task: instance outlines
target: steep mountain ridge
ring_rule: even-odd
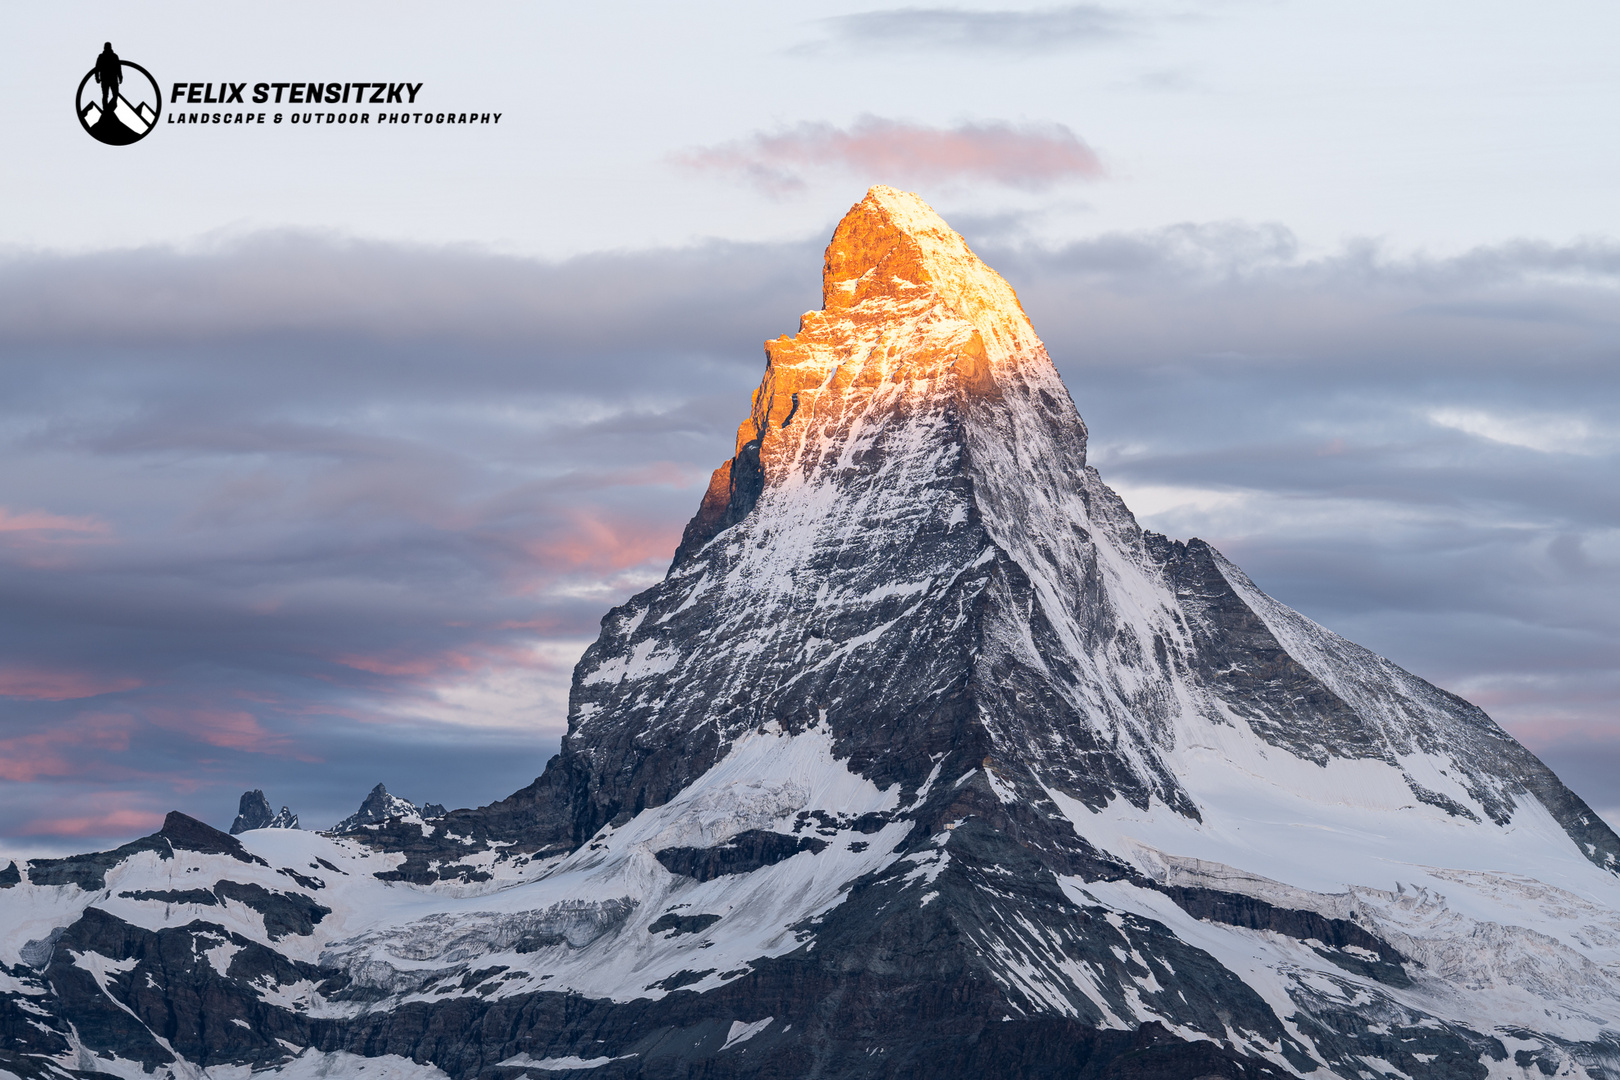
[[[663,581],[610,612],[575,671],[567,738],[536,783],[499,803],[434,819],[384,814],[353,837],[248,830],[238,859],[223,841],[147,839],[68,868],[34,861],[0,889],[15,928],[0,937],[0,1029],[20,1070],[281,1066],[329,1070],[359,1054],[423,1076],[1081,1076],[1152,1077],[1585,1075],[1620,1079],[1620,841],[1584,804],[1482,712],[1277,604],[1210,546],[1146,533],[1086,461],[1086,426],[1012,291],[915,195],[876,187],[837,226],[825,260],[823,309],[766,347],[767,367],[730,459],[717,470]]]
[[[959,693],[972,692],[986,738],[1019,748],[1015,755],[1088,805],[1122,795],[1140,807],[1150,796],[1197,817],[1162,755],[1176,740],[1172,715],[1247,724],[1270,743],[1321,765],[1331,758],[1377,758],[1401,769],[1411,796],[1457,815],[1506,824],[1518,794],[1534,792],[1598,865],[1614,866],[1620,845],[1602,821],[1481,712],[1274,603],[1206,544],[1176,545],[1141,531],[1125,506],[1085,462],[1086,429],[1011,290],[917,199],[877,188],[838,227],[826,258],[826,310],[806,315],[799,335],[767,344],[767,371],[738,437],[737,455],[719,470],[666,581],[612,614],[579,669],[568,744],[602,761],[629,717],[672,738],[701,740],[682,751],[661,740],[644,762],[632,739],[622,759],[594,773],[648,778],[651,787],[596,785],[572,843],[626,809],[657,804],[714,760],[727,735],[768,716],[793,725],[815,715],[849,665],[845,642],[863,650],[857,680],[891,666],[862,638],[882,627],[900,667],[914,670],[919,634],[937,639],[971,627],[978,640],[941,643]],[[926,772],[914,741],[839,730],[856,769],[899,770],[914,789]],[[1043,738],[1011,733],[1034,715],[1050,726]],[[722,682],[735,702],[717,718],[711,693]],[[716,649],[686,646],[700,637],[732,646],[723,663]],[[956,626],[953,605],[978,604],[971,619]],[[690,764],[663,778],[663,763],[690,756]],[[870,693],[861,694],[861,726],[870,729]],[[1030,710],[1018,696],[1051,698]]]

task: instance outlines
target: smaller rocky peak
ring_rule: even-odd
[[[239,811],[229,831],[232,836],[254,829],[271,828],[299,829],[298,818],[284,804],[279,813],[274,813],[263,791],[255,789],[243,793],[239,803]]]
[[[179,811],[170,811],[166,817],[163,827],[156,835],[167,841],[171,849],[210,854],[227,855],[239,861],[266,865],[263,860],[246,851],[238,839]]]
[[[424,819],[424,814],[415,804],[389,793],[384,784],[379,783],[369,793],[356,813],[337,823],[330,831],[335,834],[343,834],[359,832],[369,827],[400,819],[421,823]]]
[[[275,816],[263,791],[255,789],[243,793],[239,802],[239,810],[229,830],[230,835],[237,835],[246,831],[267,827]]]

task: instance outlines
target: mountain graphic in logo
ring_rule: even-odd
[[[78,88],[76,110],[82,126],[93,138],[110,145],[128,145],[145,137],[156,123],[161,112],[161,92],[153,76],[142,66],[120,58],[108,41],[91,70],[85,74]]]

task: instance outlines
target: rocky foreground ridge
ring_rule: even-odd
[[[0,1069],[24,1076],[378,1075],[516,1080],[520,1077],[1446,1077],[1620,1076],[1620,839],[1541,763],[1476,708],[1277,604],[1208,544],[1146,533],[1086,461],[1086,428],[1012,291],[916,196],[876,187],[840,223],[826,255],[823,308],[767,347],[767,369],[731,459],[717,471],[664,580],[611,613],[575,671],[567,738],[536,783],[500,802],[435,818],[385,814],[349,837],[264,828],[231,837],[174,813],[161,831],[112,852],[9,866],[0,877]]]

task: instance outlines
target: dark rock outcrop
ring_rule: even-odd
[[[648,925],[648,932],[656,934],[670,932],[676,935],[701,932],[721,920],[722,916],[715,914],[684,915],[673,913],[667,913]]]
[[[249,830],[268,827],[274,818],[274,813],[263,791],[259,790],[252,790],[243,793],[239,803],[239,810],[229,830],[230,834],[236,835]]]
[[[273,942],[289,934],[308,936],[314,928],[332,910],[302,894],[273,891],[258,885],[227,880],[217,884],[213,892],[222,900],[229,899],[243,903],[263,916],[267,934]]]
[[[219,902],[214,893],[203,889],[189,889],[181,890],[170,889],[166,890],[144,890],[124,891],[119,893],[119,897],[141,901],[150,901],[168,904],[193,904],[205,906],[215,906]]]
[[[273,813],[270,805],[262,790],[254,790],[243,793],[240,800],[239,811],[230,829],[232,836],[252,829],[269,828],[298,828],[298,818],[284,805],[278,813]]]
[[[727,874],[744,874],[782,861],[802,851],[817,853],[828,847],[826,841],[810,837],[799,837],[761,830],[749,830],[734,836],[724,844],[708,848],[673,848],[657,851],[654,856],[670,872],[705,881]]]
[[[228,856],[244,863],[253,863],[263,866],[268,865],[263,859],[246,851],[239,840],[179,811],[171,811],[166,817],[164,825],[157,836],[168,842],[173,849]]]

